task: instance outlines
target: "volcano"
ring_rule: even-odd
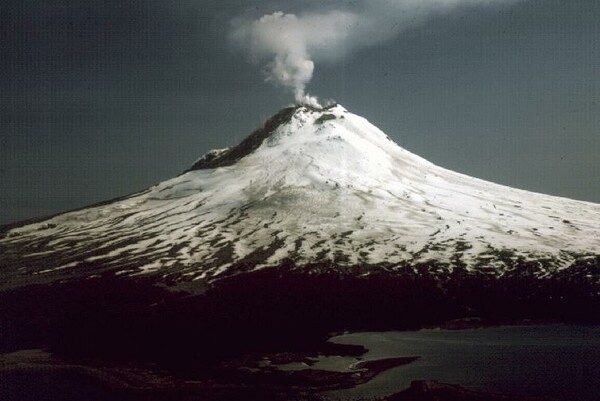
[[[283,109],[234,148],[210,151],[179,176],[132,195],[44,219],[5,226],[0,231],[0,354],[41,348],[60,358],[53,365],[62,370],[69,363],[116,375],[118,384],[131,366],[141,367],[145,375],[133,374],[123,391],[141,386],[173,400],[171,392],[191,388],[204,399],[277,399],[302,399],[291,395],[287,398],[245,397],[249,387],[274,394],[352,386],[365,378],[350,371],[334,376],[329,372],[284,373],[251,363],[260,355],[280,355],[275,359],[304,361],[307,355],[366,352],[326,342],[332,333],[360,330],[402,330],[429,327],[465,327],[522,322],[599,322],[600,296],[600,205],[534,193],[491,183],[441,168],[404,149],[369,122],[338,105],[322,108],[299,106]],[[388,368],[415,358],[382,361]],[[148,365],[170,373],[147,373]],[[234,398],[218,398],[234,388]]]
[[[323,109],[300,105],[282,110],[235,147],[209,152],[182,175],[135,194],[29,224],[5,226],[0,241],[0,268],[3,289],[110,274],[121,277],[156,276],[176,286],[204,288],[222,279],[284,265],[292,269],[314,273],[329,271],[365,276],[380,272],[425,274],[439,280],[456,273],[494,277],[523,276],[547,279],[559,275],[600,286],[600,205],[529,192],[491,183],[441,168],[404,149],[368,121],[337,104]]]

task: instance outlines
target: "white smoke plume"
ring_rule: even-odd
[[[303,1],[307,5],[312,5],[313,9],[296,14],[277,11],[254,20],[245,18],[235,19],[232,23],[232,40],[248,52],[253,63],[266,63],[267,81],[292,89],[297,103],[319,106],[317,99],[306,94],[306,86],[312,78],[316,63],[339,61],[357,50],[380,43],[395,37],[407,29],[423,24],[431,17],[451,12],[462,7],[491,6],[513,3],[520,0],[355,0],[351,2],[339,2],[339,7],[332,6],[332,2],[315,1]]]

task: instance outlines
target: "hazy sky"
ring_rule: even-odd
[[[366,117],[405,148],[441,166],[484,179],[529,190],[600,203],[600,2],[596,0],[460,0],[466,3],[488,2],[488,6],[461,7],[425,15],[392,9],[383,13],[387,18],[369,22],[373,32],[363,28],[362,12],[368,13],[364,0],[345,1],[297,0],[282,1],[214,0],[11,0],[0,2],[0,224],[59,212],[140,190],[182,172],[209,149],[234,145],[275,112],[293,102],[292,90],[265,83],[267,56],[256,57],[232,38],[232,21],[250,21],[276,11],[304,16],[338,9],[360,16],[351,44],[335,41],[339,53],[333,56],[333,47],[313,49],[314,71],[306,90],[322,99],[334,99],[356,114]],[[372,0],[391,4],[398,0]]]

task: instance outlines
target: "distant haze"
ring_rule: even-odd
[[[136,191],[181,173],[206,151],[236,144],[268,117],[294,100],[290,92],[265,82],[275,54],[255,51],[234,38],[235,28],[267,16],[294,15],[298,18],[339,12],[357,16],[376,15],[377,7],[416,3],[400,2],[285,1],[181,0],[176,2],[103,0],[71,1],[27,0],[0,4],[0,224],[59,212]],[[342,103],[350,111],[367,118],[405,148],[441,166],[484,179],[524,189],[600,203],[600,2],[593,0],[526,0],[511,2],[435,2],[452,5],[451,10],[437,7],[420,14],[414,21],[391,7],[368,33],[362,21],[351,41],[327,41],[338,45],[320,53],[313,45],[308,53],[315,69],[300,77],[300,84],[308,75],[310,94]]]

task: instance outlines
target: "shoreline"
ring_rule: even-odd
[[[329,372],[289,373],[265,370],[240,372],[235,369],[224,369],[221,363],[254,356],[275,355],[284,362],[295,358],[310,364],[315,355],[355,355],[366,353],[365,347],[352,348],[328,341],[333,335],[351,332],[415,331],[430,328],[454,330],[504,326],[542,324],[599,324],[594,302],[574,296],[562,299],[544,297],[563,288],[554,288],[549,284],[511,278],[499,283],[473,277],[458,282],[451,292],[441,291],[438,282],[427,277],[400,276],[384,273],[362,277],[325,272],[314,277],[282,268],[230,278],[201,295],[170,291],[157,278],[147,277],[127,280],[108,274],[87,280],[58,282],[47,286],[30,286],[11,291],[0,291],[0,352],[8,353],[28,349],[47,349],[55,356],[54,365],[80,365],[94,370],[92,375],[140,383],[149,382],[157,396],[167,399],[162,393],[170,391],[174,393],[208,391],[218,394],[254,391],[261,394],[261,400],[286,400],[293,396],[317,400],[319,388],[357,385],[349,375]],[[27,388],[27,371],[22,376],[13,368],[13,377]],[[544,291],[532,294],[528,292],[533,284]],[[376,377],[386,370],[362,375]],[[412,352],[401,356],[420,356]],[[495,289],[491,297],[487,288]]]
[[[341,390],[351,390],[368,383],[390,369],[411,364],[424,356],[406,356],[372,359],[365,357],[370,350],[367,342],[363,345],[336,343],[328,341],[321,350],[312,352],[284,352],[263,354],[259,353],[225,361],[213,370],[200,376],[182,376],[159,366],[128,364],[98,365],[93,363],[65,361],[43,350],[26,350],[0,355],[0,380],[4,385],[4,393],[0,389],[0,398],[7,401],[30,398],[25,392],[32,386],[34,392],[38,382],[57,382],[60,387],[69,391],[102,394],[98,399],[110,401],[133,401],[149,399],[160,401],[175,400],[235,400],[243,398],[270,401],[321,401],[342,400],[405,401],[430,400],[434,394],[439,401],[545,401],[549,398],[501,394],[470,388],[459,382],[448,382],[427,377],[411,381],[409,387],[404,384],[389,395],[363,397],[347,396],[343,393],[332,398],[325,393]],[[321,358],[344,358],[347,369],[325,370],[318,368]],[[6,396],[6,386],[21,386],[21,393],[14,397]],[[423,329],[432,332],[442,330],[451,333],[458,329]],[[520,325],[516,323],[499,327],[527,327],[533,324]],[[67,396],[56,392],[57,399],[72,400]],[[472,326],[463,330],[484,329],[490,327]],[[536,325],[549,328],[557,323]],[[412,329],[397,333],[412,333]],[[257,398],[247,398],[248,393]],[[294,365],[292,369],[281,369]],[[377,335],[382,332],[369,332]]]
[[[43,389],[46,399],[60,399],[64,401],[78,400],[81,393],[94,395],[93,400],[99,399],[107,401],[133,401],[150,399],[158,401],[188,400],[207,401],[231,401],[243,399],[267,401],[326,401],[330,398],[320,395],[325,391],[354,387],[366,383],[386,370],[413,362],[416,358],[389,358],[380,360],[363,362],[364,375],[356,376],[355,372],[340,374],[322,371],[314,371],[310,374],[268,374],[271,379],[266,382],[250,385],[242,382],[225,384],[208,380],[200,382],[175,382],[168,380],[161,383],[156,382],[155,372],[144,372],[138,369],[100,369],[77,365],[48,365],[44,366],[28,365],[15,366],[9,369],[0,367],[0,378],[3,384],[0,394],[5,401],[15,401],[23,399],[39,399],[30,397]],[[379,401],[415,401],[420,400],[459,401],[550,401],[546,398],[497,394],[470,390],[460,385],[441,383],[434,380],[421,380],[412,382],[410,387],[399,391],[389,396],[374,398]],[[56,384],[56,388],[38,388],[40,383],[51,382]],[[287,383],[282,387],[282,378],[297,380],[305,383]],[[153,379],[153,383],[140,386],[139,380]],[[323,383],[330,382],[333,377],[337,383],[324,386]],[[10,392],[11,381],[13,386],[21,386],[21,390],[13,388]],[[132,385],[131,381],[139,381],[137,385]],[[346,382],[340,382],[339,378],[345,378]]]
[[[0,355],[0,378],[4,386],[0,391],[3,400],[26,399],[31,397],[18,391],[35,390],[36,383],[49,381],[58,383],[58,388],[70,390],[88,392],[92,389],[111,400],[133,400],[139,397],[151,397],[158,400],[171,400],[180,397],[194,397],[202,395],[202,400],[225,399],[231,394],[233,400],[249,391],[261,395],[261,399],[282,401],[300,396],[307,400],[321,400],[317,393],[345,388],[350,388],[367,382],[386,370],[412,362],[418,358],[390,358],[373,361],[361,361],[346,372],[311,369],[284,371],[271,367],[258,371],[230,367],[213,373],[207,377],[191,379],[174,376],[171,372],[139,367],[123,366],[101,367],[67,363],[53,357],[50,353],[40,350],[22,350],[12,353]],[[307,356],[301,355],[292,356],[287,355],[279,361],[281,364]],[[59,399],[63,399],[66,394],[58,392],[54,395]],[[13,387],[14,397],[10,396],[11,382]]]

